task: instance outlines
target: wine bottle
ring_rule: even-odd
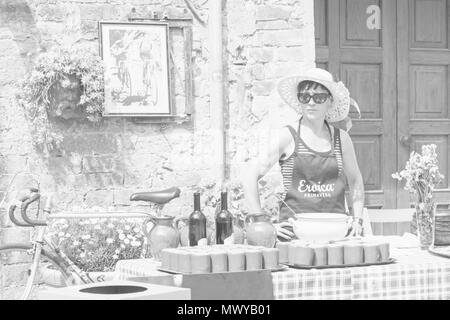
[[[200,193],[194,193],[194,210],[189,217],[188,225],[189,231],[189,246],[197,246],[200,240],[207,241],[206,222],[206,216],[201,212],[200,203]]]
[[[216,218],[216,244],[224,244],[225,240],[231,236],[233,232],[233,219],[232,214],[228,211],[227,202],[227,192],[221,192],[221,210],[217,213]]]

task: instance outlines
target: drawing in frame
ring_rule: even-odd
[[[169,50],[168,39],[169,25],[164,22],[115,22],[99,21],[100,53],[105,65],[105,116],[131,116],[135,117],[164,116],[171,115]]]

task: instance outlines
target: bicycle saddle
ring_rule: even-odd
[[[167,203],[173,199],[179,197],[180,193],[180,189],[176,187],[172,187],[170,188],[158,191],[148,192],[143,192],[133,193],[130,197],[130,201],[143,201],[152,202],[157,204],[162,205]]]

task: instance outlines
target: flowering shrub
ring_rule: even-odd
[[[33,70],[18,84],[17,99],[24,108],[28,117],[33,124],[34,143],[38,146],[47,145],[50,149],[61,144],[62,135],[54,130],[49,121],[48,113],[51,109],[57,116],[61,116],[61,109],[64,104],[59,105],[54,93],[61,95],[63,90],[71,86],[71,80],[76,83],[75,89],[80,89],[79,99],[72,100],[74,96],[67,96],[67,101],[75,104],[85,112],[88,120],[96,122],[100,120],[104,107],[104,68],[101,58],[92,50],[82,46],[74,46],[70,47],[56,47],[37,56]]]
[[[432,192],[434,191],[435,187],[444,177],[439,171],[436,149],[436,145],[432,144],[422,146],[422,154],[416,153],[414,150],[410,155],[410,157],[406,164],[405,170],[392,174],[392,177],[400,181],[404,180],[406,181],[404,189],[416,195],[418,203],[427,203],[431,202],[432,196]]]
[[[140,258],[144,243],[144,237],[141,229],[142,221],[131,222],[131,219],[123,219],[109,218],[107,219],[58,220],[56,220],[50,227],[50,233],[53,243],[59,247],[79,268],[87,272],[98,271],[113,271],[117,261],[124,259],[133,259]]]

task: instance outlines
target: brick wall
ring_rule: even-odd
[[[125,210],[133,210],[128,201],[129,195],[136,190],[157,189],[177,185],[185,188],[185,192],[165,209],[173,215],[188,214],[192,209],[190,191],[204,179],[213,175],[216,169],[209,146],[213,143],[214,124],[210,120],[213,106],[209,104],[207,30],[194,21],[193,29],[195,108],[193,121],[182,124],[137,124],[127,118],[106,119],[97,125],[81,122],[70,122],[65,125],[65,138],[61,153],[45,156],[33,149],[32,140],[23,111],[16,103],[13,94],[14,84],[30,69],[30,61],[41,47],[47,48],[54,44],[77,41],[87,43],[98,49],[97,20],[124,20],[132,8],[136,8],[137,14],[165,8],[175,15],[185,9],[183,0],[88,0],[66,1],[38,0],[0,0],[0,199],[2,199],[8,182],[17,171],[28,170],[38,175],[42,191],[56,191],[58,210],[72,210],[77,207],[88,208],[95,206]],[[275,84],[283,76],[297,73],[306,67],[314,65],[313,0],[226,0],[224,15],[224,43],[226,50],[226,73],[228,84],[226,88],[227,156],[228,175],[233,180],[238,178],[243,163],[259,151],[271,130],[295,116],[290,109],[282,104],[276,93]],[[0,243],[7,239],[24,238],[22,232],[6,224],[2,218],[4,228],[0,230]],[[270,175],[273,185],[281,183],[278,167]],[[206,4],[198,10],[203,19],[207,19],[208,12]],[[193,1],[199,7],[204,1]]]

